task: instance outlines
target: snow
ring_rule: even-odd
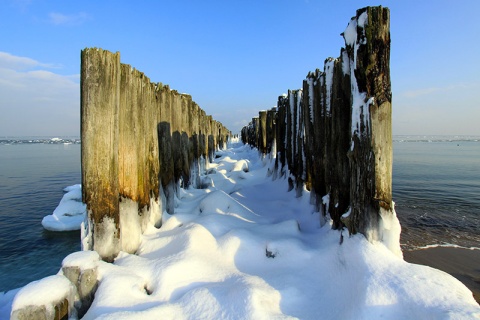
[[[46,306],[47,319],[53,319],[55,312],[54,308],[56,303],[62,302],[64,299],[68,299],[70,307],[73,303],[75,294],[75,287],[67,278],[62,275],[54,275],[41,279],[42,280],[32,282],[19,290],[14,299],[12,305],[12,313],[27,306]]]
[[[400,248],[400,240],[401,226],[397,217],[395,210],[387,211],[380,207],[380,213],[381,219],[379,228],[381,233],[380,238],[387,248],[399,257],[403,257],[403,254]]]
[[[342,53],[342,58],[341,56],[342,62],[342,71],[344,75],[349,75],[350,73],[350,61],[348,57],[348,54],[346,50],[343,50]]]
[[[354,18],[352,18],[343,34],[345,41],[346,45],[353,46],[355,43],[357,39],[357,20],[354,16]]]
[[[302,105],[302,100],[303,90],[300,89],[295,92],[297,101],[297,105],[296,108],[297,112],[295,118],[296,116],[296,129],[297,133],[300,132],[302,132],[300,126]],[[294,130],[293,132],[295,132]]]
[[[87,219],[81,223],[80,232],[81,230],[81,249],[84,250],[91,250],[93,246],[92,232],[90,232],[93,228],[92,224],[90,220]]]
[[[290,115],[293,117],[295,114],[295,92],[289,90],[289,101]],[[291,146],[294,146],[294,137],[295,127],[295,123],[292,118],[291,125],[291,130],[292,134],[290,138],[291,140]]]
[[[322,197],[322,203],[325,207],[325,212],[327,215],[330,211],[329,210],[330,197],[330,194],[327,194]]]
[[[103,217],[102,221],[96,224],[96,228],[93,236],[95,241],[102,244],[101,246],[97,245],[95,246],[95,250],[102,256],[106,257],[114,255],[118,249],[120,240],[117,231],[116,223],[112,217]]]
[[[95,253],[85,252],[68,256],[63,264],[97,266],[100,283],[92,305],[83,319],[145,319],[149,318],[210,319],[316,319],[320,316],[325,319],[362,319],[383,318],[394,319],[417,318],[462,319],[480,316],[480,308],[464,285],[448,274],[425,266],[409,264],[391,251],[400,245],[386,235],[383,242],[369,243],[363,235],[346,236],[340,244],[341,231],[331,229],[331,222],[321,226],[321,216],[310,203],[308,190],[298,199],[295,192],[287,192],[288,184],[284,178],[273,181],[265,176],[272,163],[258,156],[258,150],[238,144],[218,153],[219,157],[209,167],[211,184],[207,189],[181,189],[174,215],[164,214],[162,228],[148,227],[142,236],[139,248],[134,255],[122,251],[112,264],[100,261]],[[382,222],[398,239],[397,218],[387,214],[391,218]]]
[[[85,220],[86,212],[86,205],[82,201],[82,197],[81,184],[70,186],[63,189],[66,193],[61,200],[59,204],[54,211],[52,215],[45,216],[42,220],[42,224],[44,228],[50,231],[66,231],[79,230],[82,222]]]
[[[95,268],[100,260],[99,254],[95,251],[81,251],[75,252],[70,254],[62,260],[62,267],[79,267],[80,270],[92,269]]]
[[[329,58],[325,63],[324,69],[326,82],[326,116],[331,116],[331,103],[332,87],[333,81],[334,65],[337,59]]]
[[[362,13],[358,18],[358,26],[363,28],[368,21],[368,16],[366,11]]]
[[[310,115],[309,119],[312,124],[313,124],[314,120],[314,116],[313,112],[314,108],[314,80],[312,77],[308,77],[307,80],[308,85],[309,105],[308,104],[309,111],[309,115]]]
[[[206,164],[203,158],[197,165],[199,173],[208,168],[207,174],[198,177],[204,189],[180,189],[175,202],[175,214],[161,213],[159,204],[145,223],[139,219],[137,203],[122,198],[122,235],[118,241],[114,219],[105,218],[100,226],[106,245],[98,250],[107,257],[121,241],[123,249],[112,264],[101,261],[96,251],[82,251],[71,254],[62,261],[62,266],[77,266],[81,269],[97,268],[100,283],[91,307],[83,319],[298,319],[461,319],[480,318],[480,308],[467,288],[454,277],[433,268],[408,263],[403,260],[399,244],[401,228],[394,210],[381,213],[380,241],[369,242],[362,234],[348,236],[340,230],[332,230],[329,217],[324,218],[310,202],[309,192],[304,188],[301,198],[294,192],[289,192],[285,176],[276,180],[266,178],[273,167],[270,159],[259,157],[258,150],[237,143],[229,144],[229,149],[218,151],[214,164]],[[61,273],[29,284],[19,290],[0,295],[0,316],[19,309],[31,305],[45,305],[51,315],[55,303],[67,298],[72,306],[75,293],[73,285]],[[88,249],[92,243],[91,224],[85,220],[85,205],[81,203],[81,185],[66,187],[66,193],[52,215],[45,217],[42,222],[46,229],[56,231],[82,229],[82,248]],[[352,135],[360,135],[360,122],[369,120],[368,107],[375,101],[358,90],[355,75],[357,51],[363,40],[358,40],[357,27],[363,28],[368,19],[366,12],[357,19],[352,19],[344,33],[345,44],[354,48],[354,57],[351,61],[343,57],[342,72],[351,75],[352,95]],[[328,110],[334,60],[329,60],[325,67],[325,80],[327,88]],[[294,110],[294,93],[300,98],[302,91],[288,93],[289,107]],[[321,199],[327,207],[331,201],[328,194]],[[158,229],[153,226],[161,216],[162,226]],[[309,96],[313,88],[313,80],[309,80]],[[342,217],[347,218],[351,212],[350,208]],[[297,114],[297,129],[301,119]]]
[[[269,159],[259,157],[258,150],[239,144],[231,144],[227,150],[216,152],[220,156],[209,167],[208,179],[212,182],[206,189],[180,189],[174,214],[163,213],[161,229],[148,225],[141,238],[140,245],[135,254],[120,252],[113,264],[100,261],[97,253],[88,251],[71,254],[63,260],[63,265],[79,266],[84,269],[97,267],[100,282],[92,305],[83,319],[297,319],[449,319],[466,319],[480,317],[480,308],[467,288],[452,276],[438,270],[405,262],[394,250],[399,250],[397,220],[395,216],[382,217],[385,230],[391,230],[381,242],[368,242],[363,235],[348,236],[346,232],[331,229],[331,220],[321,224],[323,218],[310,203],[308,191],[304,188],[302,197],[297,198],[295,192],[287,192],[288,184],[285,178],[274,180],[267,178],[267,171],[273,167]],[[65,293],[69,287],[54,275],[48,288],[34,284],[35,290],[29,285],[21,290],[15,298],[14,309],[23,301],[31,303],[47,303],[47,295],[51,301],[50,291]],[[41,295],[37,289],[50,294]]]
[[[454,244],[447,243],[443,243],[441,244],[437,244],[429,245],[418,247],[415,248],[418,250],[423,249],[427,249],[440,247],[449,248],[457,248],[469,250],[480,250],[480,247],[467,247],[461,246]]]
[[[365,10],[358,18],[358,22],[356,18],[352,18],[343,34],[346,46],[352,46],[354,50],[354,57],[349,61],[351,80],[352,107],[351,124],[351,130],[352,136],[356,134],[359,138],[362,135],[361,128],[362,123],[368,127],[370,117],[369,112],[369,106],[374,104],[374,98],[369,96],[368,100],[365,92],[360,92],[358,86],[354,71],[355,71],[357,64],[357,53],[360,46],[366,44],[366,39],[364,34],[361,34],[358,38],[357,31],[357,26],[361,28],[362,32],[364,32],[363,28],[368,19],[367,13]],[[343,73],[346,74],[345,69],[347,63],[342,64]],[[353,138],[352,140],[352,151],[353,149]]]
[[[139,214],[138,203],[128,198],[122,197],[119,205],[120,219],[120,238],[121,246],[123,250],[130,253],[134,253],[138,247],[141,241],[142,228],[141,227],[141,217]]]

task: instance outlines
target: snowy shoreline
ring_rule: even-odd
[[[470,290],[455,278],[439,270],[408,263],[396,256],[381,243],[369,243],[362,235],[348,236],[348,232],[332,231],[328,223],[320,228],[320,216],[309,203],[308,191],[303,197],[295,198],[295,192],[287,192],[288,182],[282,178],[273,181],[266,177],[271,161],[259,157],[257,150],[238,144],[218,153],[219,157],[210,167],[204,180],[209,182],[208,188],[182,190],[181,197],[176,202],[175,215],[164,214],[163,225],[159,230],[151,226],[144,235],[139,249],[136,254],[121,253],[112,264],[92,259],[87,251],[83,263],[97,266],[99,285],[93,303],[83,319],[187,318],[243,318],[247,319],[286,318],[314,319],[320,316],[327,319],[416,318],[471,318],[480,316],[480,307],[475,301]],[[69,255],[64,262],[72,260]],[[14,308],[20,307],[13,301]]]

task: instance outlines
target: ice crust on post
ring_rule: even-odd
[[[349,64],[350,66],[351,87],[352,101],[352,114],[351,119],[352,126],[351,131],[352,135],[362,136],[361,126],[369,129],[369,117],[368,110],[369,104],[373,104],[374,100],[374,96],[367,99],[365,92],[360,92],[355,74],[357,67],[357,58],[359,47],[366,44],[366,38],[364,32],[365,23],[368,18],[367,12],[363,12],[358,18],[352,19],[344,33],[345,42],[347,46],[353,47],[353,59],[351,59]],[[361,28],[362,32],[359,36],[357,33],[357,28]],[[354,147],[352,139],[352,151]]]

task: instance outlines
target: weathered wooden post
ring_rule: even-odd
[[[348,225],[350,232],[361,232],[371,239],[387,239],[390,228],[397,228],[397,222],[393,208],[391,188],[392,182],[392,142],[391,109],[390,59],[390,34],[389,30],[390,18],[389,9],[380,7],[368,7],[356,11],[357,15],[349,24],[344,34],[348,56],[350,63],[350,74],[352,81],[352,111],[351,128],[352,132],[351,149],[349,155],[351,171],[351,210],[350,215],[345,215],[343,221]]]
[[[266,154],[267,136],[266,137],[267,132],[266,128],[267,112],[265,111],[260,111],[259,114],[258,120],[258,124],[259,128],[258,129],[258,141],[257,143],[258,149],[262,154]]]
[[[194,103],[189,95],[181,94],[165,85],[152,83],[142,72],[120,63],[120,55],[96,48],[83,50],[81,56],[81,115],[83,200],[87,205],[88,218],[84,226],[83,248],[97,251],[104,260],[112,261],[120,250],[134,254],[140,243],[141,235],[149,225],[160,227],[163,201],[169,213],[174,211],[174,196],[179,181],[183,181],[183,186],[188,186],[192,174],[198,181],[199,171],[205,169],[205,164],[199,165],[201,158],[206,159],[207,153],[215,151],[216,140],[223,144],[227,136],[225,127],[208,116]],[[205,138],[206,131],[213,139],[209,151]],[[215,132],[211,132],[213,123],[215,123]]]
[[[279,172],[282,176],[284,173],[284,167],[287,162],[286,158],[287,136],[287,110],[288,101],[287,97],[283,96],[279,96],[277,102],[277,113],[275,123],[276,121],[276,143],[277,157],[275,161],[275,166],[276,172]]]
[[[276,154],[275,143],[276,138],[275,121],[276,112],[275,108],[274,108],[267,111],[266,126],[266,153],[271,153],[272,151],[275,155]]]
[[[119,126],[120,72],[120,54],[108,52],[101,49],[84,49],[81,54],[81,98],[82,184],[83,201],[87,204],[87,210],[88,218],[91,222],[90,226],[96,229],[87,231],[90,236],[87,248],[95,250],[106,260],[113,260],[120,250],[119,213],[118,150]]]
[[[332,67],[332,82],[330,98],[331,109],[330,112],[330,133],[326,156],[326,162],[331,169],[330,171],[329,186],[330,191],[328,207],[330,216],[334,222],[334,228],[339,228],[343,226],[340,220],[341,215],[348,211],[350,203],[350,175],[349,160],[347,156],[350,147],[351,133],[349,129],[350,127],[351,109],[350,78],[348,74],[344,74],[343,69],[344,62],[342,56],[338,59],[334,59]]]

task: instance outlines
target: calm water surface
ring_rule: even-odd
[[[0,144],[0,292],[22,286],[34,280],[57,273],[65,256],[80,249],[80,232],[57,233],[45,231],[40,223],[44,216],[52,213],[63,195],[62,189],[67,186],[80,183],[80,145],[46,144]],[[396,205],[396,211],[402,225],[402,247],[407,250],[420,246],[448,243],[468,247],[480,247],[480,143],[478,138],[442,139],[434,138],[432,142],[424,137],[394,137],[393,194]]]
[[[72,252],[80,250],[80,231],[56,233],[45,231],[40,223],[43,217],[53,212],[63,195],[63,188],[81,182],[80,161],[80,145],[76,144],[67,145],[61,144],[18,144],[4,145],[0,144],[0,292],[22,286],[34,280],[57,273],[65,256]]]
[[[396,203],[396,212],[402,226],[402,247],[407,250],[416,247],[437,244],[454,244],[467,247],[480,247],[480,139],[472,138],[449,141],[448,139],[435,140],[425,139],[401,139],[397,137],[394,141],[393,186],[393,196]]]

